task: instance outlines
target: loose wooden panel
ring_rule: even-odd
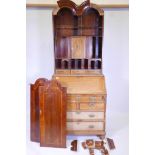
[[[102,120],[103,122],[104,116],[104,112],[67,112],[67,120],[91,120],[89,121],[94,120]]]
[[[79,130],[91,130],[89,131],[94,130],[103,130],[104,128],[104,122],[67,122],[67,130],[72,130],[72,131],[76,130],[74,131]]]
[[[31,100],[30,105],[30,131],[31,129],[30,135],[31,141],[38,142],[40,141],[40,126],[39,111],[40,107],[39,106],[39,87],[44,85],[47,81],[47,79],[43,78],[38,78],[40,79],[36,80],[35,84],[31,84],[30,91],[31,95],[30,100]]]
[[[61,87],[59,83],[55,80],[53,80],[47,84],[43,87],[40,88],[40,132],[40,145],[43,146],[54,147],[65,148],[66,146],[66,98],[66,89]]]
[[[62,86],[67,87],[67,94],[106,94],[105,81],[105,80],[104,76],[57,76],[57,75],[53,77],[55,79],[59,81],[62,85]]]

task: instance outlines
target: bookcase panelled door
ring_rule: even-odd
[[[53,147],[65,148],[66,146],[66,97],[67,99],[66,92],[66,88],[61,87],[59,84],[56,80],[51,80],[53,81],[49,82],[44,86],[40,87],[40,132],[40,146]]]
[[[38,78],[34,84],[31,84],[30,89],[31,94],[30,99],[31,100],[30,105],[30,110],[31,108],[30,115],[30,122],[31,122],[30,126],[30,130],[31,132],[30,137],[31,141],[36,142],[40,142],[40,113],[39,98],[40,100],[39,93],[39,87],[45,85],[45,84],[48,80],[44,78],[39,78],[39,80]]]

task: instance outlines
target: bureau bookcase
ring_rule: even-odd
[[[31,85],[30,89],[31,93],[31,102],[30,106],[31,112],[31,141],[39,142],[41,146],[66,148],[66,135],[94,135],[105,136],[106,110],[106,98],[107,96],[105,82],[105,78],[102,72],[103,57],[102,52],[103,47],[104,21],[104,11],[94,4],[91,4],[89,0],[84,2],[78,6],[73,2],[69,0],[61,0],[57,2],[59,6],[53,10],[52,19],[53,17],[54,47],[54,73],[51,80],[49,80],[42,78],[37,79],[35,83]]]
[[[52,78],[58,80],[63,86],[67,88],[67,134],[80,135],[105,135],[105,130],[106,96],[105,79],[102,73],[102,57],[103,42],[104,18],[104,14],[103,10],[92,4],[88,1],[83,2],[79,7],[74,2],[67,0],[58,1],[59,7],[53,11],[54,35],[54,42],[55,64],[55,73]]]

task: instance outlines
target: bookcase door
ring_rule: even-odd
[[[53,147],[65,148],[66,146],[66,89],[61,87],[59,83],[55,80],[52,80],[46,85],[42,87],[40,87],[40,129],[40,146]]]
[[[39,114],[40,116],[39,111],[40,107],[39,106],[39,87],[44,85],[47,81],[48,80],[44,78],[40,78],[36,80],[35,84],[31,84],[30,89],[31,96],[30,99],[31,100],[30,107],[31,111],[30,112],[30,132],[31,130],[30,135],[31,141],[38,142],[40,142],[40,120],[39,116],[40,118]]]

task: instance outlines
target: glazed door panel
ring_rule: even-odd
[[[40,88],[40,145],[43,146],[52,147],[56,147],[65,148],[66,146],[66,89],[63,88],[58,85],[56,81],[53,80],[52,82],[48,83],[49,84],[45,86]]]

